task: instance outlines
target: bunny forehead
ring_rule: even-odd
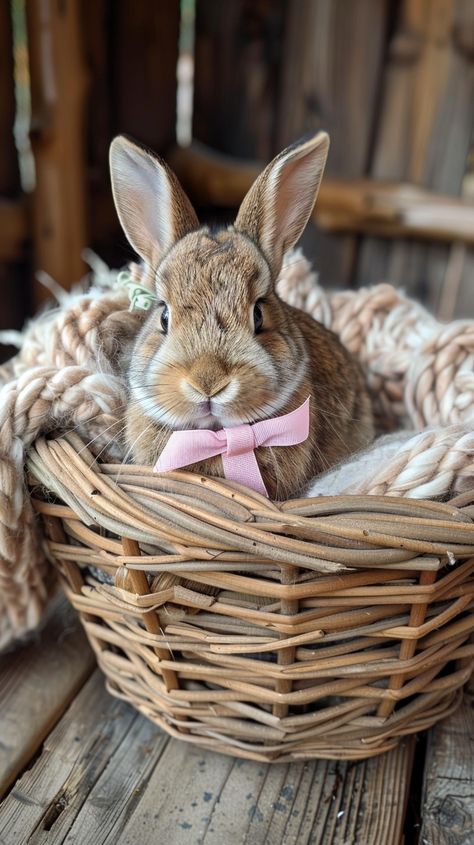
[[[168,301],[179,298],[188,293],[193,298],[196,294],[206,299],[206,294],[213,297],[220,292],[230,293],[236,299],[241,297],[251,302],[267,295],[273,287],[272,274],[267,260],[256,244],[246,235],[231,228],[213,231],[206,227],[183,237],[167,251],[155,272],[155,279],[158,298]]]

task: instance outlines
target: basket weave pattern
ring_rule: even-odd
[[[53,441],[37,440],[28,460],[34,506],[44,520],[49,554],[60,572],[69,599],[79,612],[112,694],[124,698],[174,736],[218,751],[258,760],[277,761],[317,757],[361,759],[389,750],[405,735],[427,728],[456,707],[473,665],[474,526],[471,496],[464,494],[448,504],[385,496],[340,496],[274,503],[231,482],[180,472],[160,476],[142,466],[99,464],[76,435]]]

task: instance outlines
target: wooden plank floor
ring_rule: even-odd
[[[429,734],[424,779],[422,817],[423,821],[421,830],[420,845],[473,845],[474,837],[474,686],[472,681],[465,695],[463,706],[449,719],[436,726]]]
[[[169,738],[160,729],[106,692],[100,672],[92,670],[92,658],[70,609],[57,605],[39,639],[0,660],[0,774],[5,796],[0,808],[0,844],[47,843],[53,845],[162,845],[232,845],[238,843],[281,845],[394,845],[416,843],[415,828],[403,835],[415,740],[409,740],[387,755],[356,764],[319,761],[267,766],[211,753]],[[468,701],[462,711],[430,734],[425,780],[424,811],[421,845],[467,845],[473,828],[472,785],[474,752],[472,709]],[[444,837],[448,816],[451,826]]]
[[[0,798],[22,769],[34,755],[49,732],[93,670],[95,661],[76,614],[60,595],[52,604],[45,627],[26,646],[21,646],[0,658]]]

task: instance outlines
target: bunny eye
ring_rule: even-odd
[[[258,301],[254,307],[253,311],[253,315],[254,329],[256,335],[262,330],[263,326],[263,314],[261,305]]]
[[[168,331],[169,321],[169,314],[168,305],[164,304],[161,312],[160,321],[162,330],[165,335]]]

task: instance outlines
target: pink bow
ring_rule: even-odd
[[[254,451],[256,447],[288,446],[300,443],[307,439],[309,432],[309,397],[301,406],[286,415],[250,424],[244,424],[216,431],[206,430],[191,430],[177,431],[172,433],[154,468],[154,472],[165,472],[184,467],[220,454],[222,458],[225,477],[251,488],[268,497]]]

